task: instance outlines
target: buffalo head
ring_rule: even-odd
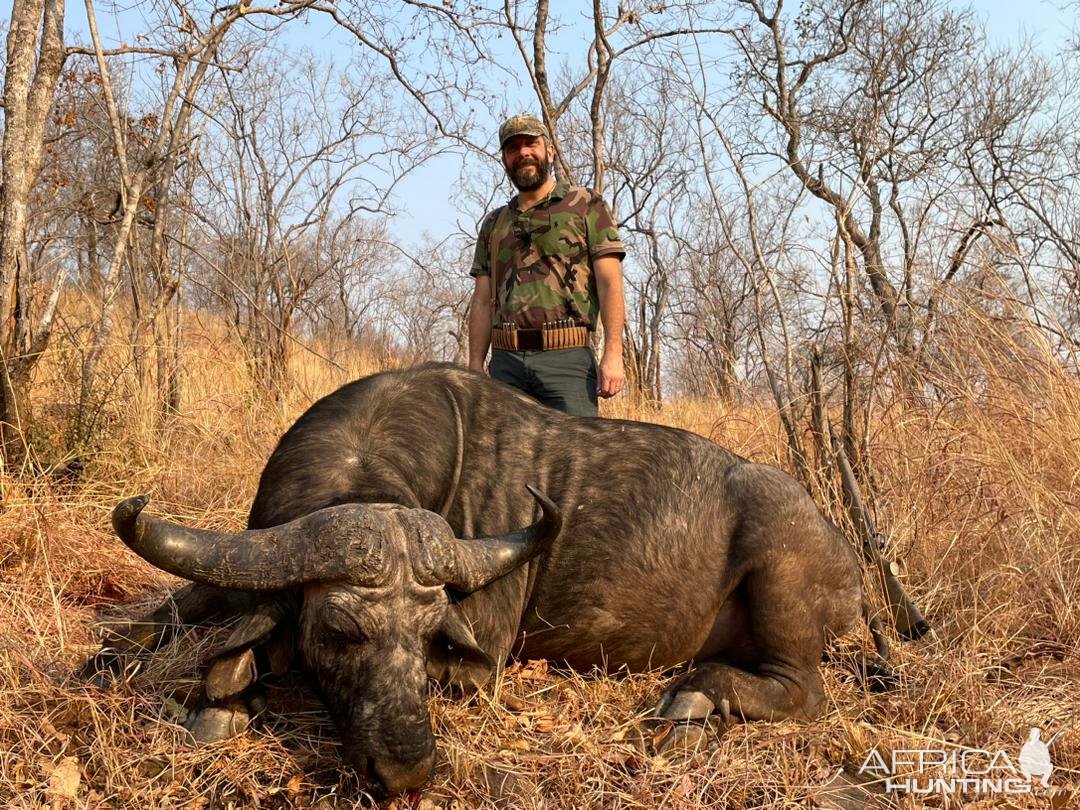
[[[387,504],[347,504],[326,508],[280,526],[232,533],[193,529],[141,513],[147,497],[129,498],[114,509],[113,525],[120,538],[140,556],[168,572],[198,582],[232,590],[269,593],[302,589],[303,598],[298,621],[298,648],[341,734],[344,759],[362,772],[372,772],[391,793],[420,786],[432,772],[435,749],[426,700],[428,673],[443,676],[456,668],[465,671],[460,681],[482,681],[493,666],[456,610],[451,610],[447,587],[459,593],[473,592],[537,555],[558,533],[562,523],[557,508],[547,497],[530,487],[544,514],[537,523],[506,536],[459,540],[441,517],[428,511]]]

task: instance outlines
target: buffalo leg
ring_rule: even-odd
[[[265,704],[264,689],[256,682],[257,674],[256,655],[251,647],[243,647],[237,650],[218,657],[211,666],[203,680],[203,695],[197,707],[190,713],[185,725],[197,742],[207,743],[220,741],[243,733]]]
[[[266,707],[265,690],[259,680],[259,672],[281,674],[290,666],[295,646],[292,623],[286,622],[275,624],[283,615],[287,599],[263,604],[263,609],[244,618],[234,631],[233,642],[238,634],[245,641],[239,646],[216,657],[204,677],[202,699],[189,716],[185,725],[197,742],[215,742],[241,734]],[[263,633],[269,625],[273,627],[268,636]],[[259,644],[258,652],[252,643]]]
[[[664,753],[675,750],[695,750],[707,744],[710,737],[726,729],[733,719],[773,721],[789,717],[805,719],[815,716],[824,700],[822,682],[815,663],[807,668],[783,666],[765,666],[753,673],[727,663],[714,660],[702,662],[666,690],[655,712],[658,717],[676,724],[654,742],[656,753]]]
[[[749,573],[742,586],[753,656],[750,660],[732,659],[725,649],[703,650],[695,667],[667,689],[656,713],[671,720],[702,720],[718,707],[743,720],[810,719],[818,714],[824,702],[824,690],[818,666],[825,644],[826,634],[844,630],[859,619],[862,597],[854,578],[848,587],[829,589],[811,579],[805,561],[793,555],[771,559],[768,566]]]
[[[205,694],[196,708],[190,712],[184,724],[196,742],[203,743],[216,742],[242,734],[266,706],[265,688],[257,682],[248,686],[241,693],[217,700],[209,700]]]
[[[656,716],[676,724],[654,744],[658,752],[683,749],[698,749],[716,732],[725,730],[734,719],[772,721],[790,717],[807,719],[817,714],[824,700],[822,681],[815,662],[802,666],[770,662],[751,672],[729,663],[715,659],[703,661],[680,678],[666,690],[655,710]]]
[[[182,626],[235,615],[248,609],[254,602],[257,595],[201,584],[191,583],[174,592],[156,609],[138,620],[126,622],[108,632],[99,652],[83,666],[80,676],[104,687],[111,678],[120,673],[128,656],[158,649],[169,644]]]
[[[772,721],[790,717],[808,719],[817,715],[824,700],[822,682],[815,665],[810,669],[765,666],[753,673],[720,661],[707,661],[701,663],[666,691],[657,709],[657,715],[673,720],[704,720],[717,709],[738,719]]]
[[[206,743],[216,742],[242,734],[250,725],[251,715],[244,700],[239,697],[235,697],[222,702],[204,706],[190,714],[185,726],[197,742]]]

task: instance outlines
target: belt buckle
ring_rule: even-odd
[[[515,336],[517,339],[517,351],[544,351],[546,341],[541,330],[530,330],[523,332],[519,330]]]

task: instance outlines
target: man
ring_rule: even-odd
[[[489,346],[493,347],[490,375],[524,391],[543,403],[574,415],[597,416],[597,397],[611,397],[620,391],[625,381],[622,357],[624,306],[621,263],[624,253],[611,213],[597,192],[556,180],[551,171],[555,151],[544,123],[529,115],[516,115],[505,121],[498,132],[503,166],[519,193],[508,204],[488,213],[481,225],[471,273],[475,280],[469,320],[469,368],[482,371]],[[604,347],[598,366],[588,338],[599,322],[604,326]]]

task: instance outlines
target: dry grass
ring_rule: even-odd
[[[979,747],[1017,754],[1031,724],[1062,733],[1052,747],[1056,788],[1080,785],[1080,471],[1080,384],[1022,334],[983,327],[947,336],[935,405],[900,400],[880,404],[871,445],[880,520],[888,528],[912,591],[937,628],[937,640],[895,648],[902,688],[879,696],[865,693],[839,659],[824,667],[830,710],[816,722],[739,725],[694,753],[652,757],[640,742],[652,732],[640,719],[666,681],[661,673],[616,679],[550,671],[542,662],[510,667],[491,689],[467,699],[435,694],[430,704],[443,756],[424,796],[398,798],[393,807],[652,808],[806,806],[841,766],[858,767],[870,749]],[[108,403],[107,439],[89,458],[83,478],[75,485],[3,475],[0,550],[0,807],[365,807],[374,804],[355,777],[339,769],[335,734],[319,704],[297,678],[272,688],[266,725],[244,737],[197,749],[173,721],[198,682],[196,660],[216,633],[195,631],[131,671],[109,692],[89,688],[71,673],[94,650],[101,620],[141,613],[176,583],[133,558],[106,529],[109,510],[121,496],[149,491],[157,511],[209,526],[241,526],[261,465],[279,434],[312,399],[381,364],[362,357],[338,357],[346,372],[313,360],[295,365],[297,384],[274,406],[251,395],[239,349],[212,324],[191,324],[185,411],[164,427],[149,423],[125,366],[115,357],[117,388]],[[711,402],[676,402],[657,412],[636,412],[616,401],[608,413],[688,427],[757,460],[782,461],[785,453],[769,406],[726,408]],[[66,369],[58,360],[43,370],[41,408],[58,403]],[[1049,807],[1047,798],[1014,797],[1013,806]],[[960,806],[937,796],[925,806]]]

